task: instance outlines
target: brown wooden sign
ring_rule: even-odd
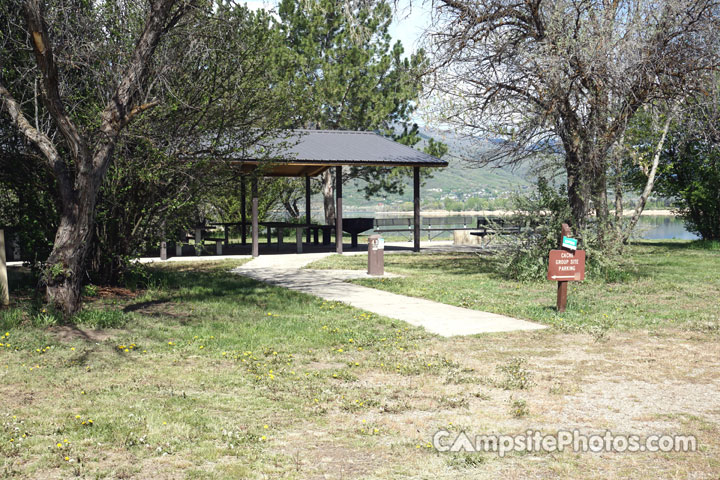
[[[548,280],[561,282],[572,281],[583,281],[585,277],[585,250],[570,251],[566,250],[550,250],[549,265],[547,276]]]

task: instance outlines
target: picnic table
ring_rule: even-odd
[[[461,230],[476,230],[477,228],[471,225],[474,223],[474,217],[468,216],[450,216],[446,217],[422,217],[421,222],[420,231],[427,232],[429,240],[443,232]],[[395,217],[393,218],[378,218],[374,220],[374,232],[379,233],[394,232],[407,234],[412,236],[414,232],[414,219],[410,217]]]
[[[278,221],[266,221],[257,223],[266,229],[268,245],[272,243],[273,229],[277,237],[277,251],[281,248],[284,241],[284,229],[294,229],[296,233],[295,240],[297,253],[303,253],[303,235],[306,230],[313,234],[315,246],[320,243],[319,235],[322,231],[322,245],[330,244],[332,234],[335,230],[335,226],[309,223],[297,223]],[[198,256],[201,250],[199,246],[204,242],[216,242],[216,254],[222,254],[222,246],[229,246],[229,227],[236,226],[251,228],[251,224],[247,222],[213,222],[195,225],[194,229],[194,237],[191,233],[185,232],[181,235],[176,246],[176,256],[182,256],[182,243],[187,243],[194,238]],[[372,228],[372,219],[360,218],[362,219],[344,219],[343,229],[351,233],[353,240],[353,246],[357,246],[357,235],[362,231]],[[212,232],[212,227],[219,227],[223,227],[224,233],[223,238],[206,236],[207,234]]]
[[[278,237],[277,248],[279,250],[283,242],[283,230],[287,228],[290,229],[295,229],[296,233],[296,253],[302,253],[303,249],[303,245],[302,236],[306,228],[311,228],[312,224],[301,224],[286,222],[259,222],[259,225],[266,227],[267,233],[267,240],[268,246],[271,242],[272,234],[272,229],[275,229]]]
[[[222,226],[224,231],[224,242],[225,246],[229,246],[229,231],[228,227],[235,226],[245,227],[246,228],[252,225],[248,222],[213,222],[208,225],[215,226]],[[244,235],[243,234],[242,242],[243,244],[247,243]]]
[[[308,224],[302,224],[278,221],[265,221],[258,224],[266,228],[267,238],[267,243],[270,244],[272,237],[272,230],[275,229],[278,237],[278,250],[283,242],[283,229],[296,229],[296,240],[298,253],[302,253],[302,242],[298,235],[302,235],[303,231],[308,230],[314,234],[314,243],[319,245],[319,232],[322,231],[323,235],[322,241],[324,245],[329,244],[331,234],[335,227],[330,225]],[[214,222],[209,224],[212,226],[222,226],[224,230],[224,242],[226,246],[229,245],[229,231],[228,227],[237,226],[251,228],[250,222]],[[208,230],[206,227],[200,226],[203,232]]]

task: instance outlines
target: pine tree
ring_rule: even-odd
[[[282,0],[279,6],[280,23],[287,43],[298,57],[299,70],[292,73],[292,81],[300,93],[292,110],[296,116],[296,128],[377,131],[392,135],[394,127],[408,122],[422,88],[421,73],[426,64],[424,51],[419,51],[406,59],[400,40],[392,44],[388,30],[392,19],[392,8],[382,0],[350,11],[347,2],[329,0]],[[366,192],[386,191],[393,192],[400,190],[404,182],[404,175],[391,175],[390,168],[354,167],[343,177],[347,180],[361,178],[370,184]],[[321,179],[321,189],[324,197],[325,219],[328,224],[334,223],[334,180],[332,171],[326,171]]]

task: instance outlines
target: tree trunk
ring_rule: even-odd
[[[125,71],[119,79],[114,93],[100,115],[97,131],[99,140],[91,152],[89,137],[78,128],[66,111],[60,87],[60,76],[56,65],[50,36],[40,0],[26,0],[23,5],[28,32],[43,87],[42,92],[43,101],[68,150],[65,155],[72,158],[72,162],[60,155],[53,139],[30,124],[20,105],[6,88],[0,83],[0,108],[6,110],[14,124],[25,137],[40,149],[57,179],[62,205],[60,222],[53,249],[48,259],[42,280],[46,288],[46,300],[68,316],[76,312],[80,304],[80,289],[85,271],[85,263],[92,235],[97,195],[111,158],[120,132],[136,116],[159,103],[155,100],[137,106],[138,94],[145,90],[150,71],[149,66],[155,50],[162,36],[175,26],[185,13],[196,6],[194,2],[178,2],[174,0],[155,0],[151,2],[149,15]]]
[[[334,193],[335,193],[333,175],[330,168],[322,174],[322,191],[324,203],[324,209],[326,225],[334,225],[336,217]]]
[[[607,193],[607,176],[604,168],[598,172],[593,180],[594,186],[594,192],[593,194],[597,219],[600,223],[605,225],[609,223],[609,211]]]
[[[299,218],[300,214],[296,199],[287,199],[282,201],[283,206],[291,217],[295,219]]]
[[[615,204],[615,219],[617,231],[620,232],[622,227],[621,227],[623,215],[623,159],[622,150],[624,142],[624,134],[619,141],[618,148],[614,150],[614,165],[615,175],[614,182]]]
[[[623,217],[624,213],[623,208],[623,161],[624,133],[618,141],[616,148],[613,149],[614,173],[614,193],[615,213],[614,217],[615,227],[615,236],[616,240],[622,239],[623,223]],[[616,241],[618,252],[622,254],[622,242]]]
[[[635,227],[650,195],[653,189],[658,166],[664,145],[677,104],[668,112],[662,131],[661,136],[655,147],[651,168],[648,174],[648,179],[645,187],[641,195],[628,225],[623,235],[623,243],[627,243],[631,234]]]
[[[566,151],[566,156],[565,160],[567,175],[568,198],[571,211],[573,217],[572,221],[575,231],[579,231],[583,229],[586,223],[586,219],[588,212],[588,202],[589,192],[587,187],[587,183],[584,178],[579,156],[576,152],[570,151]]]
[[[598,243],[604,250],[608,245],[608,240],[610,236],[610,219],[607,195],[607,176],[604,161],[603,164],[594,175],[592,180],[593,198],[595,209],[597,224]]]
[[[53,249],[48,259],[42,281],[45,285],[47,302],[68,317],[77,312],[80,306],[80,298],[86,259],[92,238],[97,189],[90,179],[84,178],[82,184],[75,192],[63,198],[63,206],[59,225],[55,238]]]

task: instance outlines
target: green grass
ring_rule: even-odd
[[[601,335],[604,330],[616,328],[626,329],[665,326],[718,329],[719,315],[717,300],[720,295],[720,251],[714,248],[704,248],[700,242],[667,241],[663,242],[643,242],[630,246],[626,251],[628,280],[620,283],[609,283],[588,278],[583,282],[570,282],[567,311],[561,315],[555,311],[556,283],[547,281],[533,282],[519,282],[506,279],[503,272],[505,258],[500,254],[461,253],[416,255],[408,254],[385,254],[385,270],[404,276],[402,278],[362,279],[355,283],[396,293],[425,298],[443,303],[537,321],[564,329],[585,329]],[[365,256],[333,256],[312,264],[307,268],[365,269],[367,260]]]
[[[0,323],[4,328],[0,349],[0,396],[11,399],[0,419],[0,471],[8,478],[40,475],[43,471],[62,478],[78,475],[94,478],[151,477],[142,462],[166,455],[182,459],[182,467],[167,467],[191,478],[219,478],[258,477],[265,462],[285,462],[289,459],[272,460],[273,452],[266,449],[278,430],[320,415],[332,406],[349,413],[380,405],[381,390],[352,391],[348,387],[370,363],[379,369],[413,375],[427,371],[436,374],[453,367],[439,367],[442,357],[415,355],[402,359],[414,343],[428,337],[421,331],[335,303],[328,303],[296,292],[269,286],[227,272],[242,262],[158,266],[152,269],[152,287],[133,298],[93,299],[75,319],[78,326],[58,326],[54,316],[26,305],[0,312]],[[206,473],[204,465],[229,456],[245,466],[232,468],[232,474]],[[96,338],[92,329],[111,327]],[[39,315],[47,315],[47,325],[37,321]]]
[[[537,312],[540,320],[574,328],[443,339],[403,323],[285,289],[266,285],[228,272],[243,262],[180,263],[151,266],[147,289],[137,291],[89,289],[86,306],[71,325],[58,325],[57,316],[33,304],[28,291],[13,297],[14,308],[0,310],[0,478],[215,479],[404,478],[495,478],[500,469],[519,476],[582,478],[645,469],[656,477],[718,471],[720,427],[693,403],[673,417],[662,416],[663,428],[670,422],[681,432],[697,425],[704,452],[683,457],[624,456],[568,455],[515,456],[505,460],[492,455],[440,454],[428,446],[434,432],[441,428],[474,432],[521,432],[530,426],[551,431],[568,420],[552,417],[564,402],[573,409],[585,408],[573,399],[610,370],[616,373],[619,393],[633,388],[635,377],[662,391],[669,376],[688,393],[715,383],[718,336],[652,326],[689,325],[694,316],[688,312],[681,322],[651,321],[650,307],[666,294],[674,312],[688,306],[706,308],[719,286],[713,275],[719,253],[687,249],[683,245],[647,244],[631,250],[638,270],[630,282],[616,285],[587,283],[576,287],[569,307],[587,309],[558,317],[552,310],[552,285],[508,283],[498,274],[498,259],[464,255],[386,255],[388,269],[404,274],[406,278],[368,282],[374,286],[453,302],[474,308],[508,309],[514,301],[518,312]],[[611,330],[605,337],[572,332],[602,316],[604,297],[628,287],[634,294],[623,299],[634,304],[621,306],[622,326],[646,326],[651,332]],[[601,415],[605,411],[591,406],[579,414],[592,429],[618,428]],[[676,296],[676,282],[702,278],[705,284],[691,300]],[[341,267],[365,265],[362,257],[332,257],[326,264]],[[694,370],[679,366],[679,355],[692,355]],[[11,281],[20,286],[26,271],[11,269]],[[638,392],[638,406],[648,396]]]

